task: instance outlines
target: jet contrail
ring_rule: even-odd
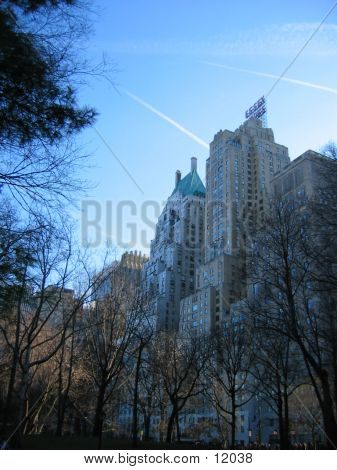
[[[124,88],[120,87],[122,91],[132,99],[161,118],[176,128],[196,142],[203,147],[209,150],[209,145],[203,140],[184,127],[180,124],[151,105],[139,97]]]
[[[317,89],[331,93],[337,94],[337,89],[332,88],[317,84],[300,80],[284,77],[280,77],[273,74],[260,72],[241,68],[224,65],[222,64],[205,61],[202,61],[204,64],[216,67],[218,67],[230,70],[237,71],[250,74],[274,79],[278,79],[299,85]]]

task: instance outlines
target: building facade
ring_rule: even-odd
[[[233,132],[226,130],[217,133],[210,145],[210,155],[206,163],[206,262],[223,253],[231,255],[239,254],[246,246],[248,237],[254,232],[264,210],[267,198],[271,188],[271,181],[275,173],[290,163],[287,148],[275,142],[274,135],[272,129],[262,127],[261,121],[252,117]]]
[[[175,187],[157,223],[155,237],[151,244],[150,259],[144,264],[142,286],[151,296],[156,314],[158,329],[175,330],[193,335],[211,335],[229,326],[244,324],[246,313],[246,299],[251,293],[248,287],[247,256],[255,236],[263,222],[271,197],[309,198],[314,194],[317,180],[317,169],[322,163],[320,154],[308,151],[290,163],[287,146],[276,143],[272,129],[263,127],[262,121],[251,117],[234,131],[219,130],[210,145],[210,153],[206,163],[206,188],[197,174],[196,159],[192,158],[190,173],[181,179],[180,171],[176,172]],[[277,418],[270,406],[257,396],[238,408],[236,420],[237,424],[237,441],[246,444],[253,441],[268,443],[277,426]],[[181,430],[187,434],[199,436],[204,425],[209,428],[218,423],[219,417],[209,400],[200,399],[190,404],[179,419]],[[242,403],[247,399],[248,394],[242,387]],[[243,378],[243,384],[251,385],[250,379]],[[218,435],[214,430],[212,439]]]
[[[326,157],[312,150],[309,150],[304,153],[295,159],[281,171],[277,172],[271,181],[272,189],[272,194],[277,198],[289,198],[299,201],[314,198],[317,194],[317,189],[323,185],[322,177],[327,170],[327,164],[329,161]]]
[[[210,155],[206,162],[205,235],[205,260],[196,271],[195,291],[181,300],[180,311],[180,329],[203,332],[218,328],[229,318],[230,305],[246,297],[246,254],[249,243],[261,222],[273,189],[271,182],[275,173],[285,168],[290,162],[287,148],[275,142],[272,129],[262,127],[261,120],[251,118],[233,132],[228,130],[219,130],[210,145]],[[209,304],[205,305],[207,299]]]
[[[197,158],[191,157],[191,171],[182,179],[180,171],[176,171],[175,187],[164,208],[157,223],[155,237],[151,244],[149,261],[145,263],[143,275],[143,287],[150,295],[157,318],[157,328],[178,330],[179,324],[180,300],[195,291],[195,277],[196,269],[203,263],[204,255],[204,212],[205,188],[197,172]]]
[[[122,284],[127,285],[130,291],[134,291],[140,287],[142,271],[144,265],[148,259],[146,256],[140,252],[135,251],[125,252],[121,257],[120,261],[115,261],[108,266],[102,271],[97,274],[94,279],[91,299],[93,302],[102,300],[113,293],[114,289],[121,288]]]

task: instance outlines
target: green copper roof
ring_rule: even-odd
[[[177,192],[181,193],[183,197],[188,195],[192,195],[201,197],[205,197],[205,188],[196,170],[192,170],[191,172],[187,174],[184,178],[180,180],[178,184],[173,191],[172,195],[176,194]]]

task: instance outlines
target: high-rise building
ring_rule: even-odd
[[[247,310],[247,299],[256,286],[247,289],[249,273],[247,267],[247,254],[253,245],[251,241],[259,231],[269,206],[269,200],[275,196],[294,198],[309,197],[315,192],[318,169],[323,157],[310,150],[290,163],[287,148],[275,142],[272,129],[264,127],[259,119],[250,118],[234,131],[224,130],[217,133],[210,145],[210,154],[206,164],[206,189],[197,174],[196,159],[192,158],[190,172],[182,179],[180,171],[176,172],[175,187],[164,208],[156,226],[155,239],[151,242],[150,259],[144,264],[142,286],[151,297],[157,320],[157,329],[176,330],[193,335],[213,334],[222,328],[222,337],[228,337],[231,330],[233,345],[237,338],[247,345],[251,334],[246,328]],[[242,369],[236,371],[237,401],[236,421],[237,425],[237,440],[246,444],[250,441],[268,442],[277,425],[277,418],[267,402],[263,401],[258,393],[252,400],[249,390],[256,387],[255,378],[247,375],[247,365],[243,361]],[[198,396],[191,400],[179,418],[179,427],[182,432],[197,432],[202,435],[201,423],[213,426],[212,437],[218,437],[217,423],[221,422],[221,414],[208,397]],[[214,387],[229,380],[223,363],[214,356],[222,380],[212,379],[207,372],[208,387]],[[131,427],[131,414],[126,405],[119,421]],[[224,390],[219,387],[225,409],[230,410],[232,406]],[[153,425],[158,432],[159,412],[153,419]]]
[[[194,292],[181,300],[180,307],[180,327],[181,331],[188,331],[194,334],[201,334],[208,333],[220,326],[221,322],[229,315],[231,303],[242,297],[243,293],[241,292],[243,284],[242,279],[243,277],[240,257],[226,254],[221,254],[207,263],[199,266],[196,271],[196,287]]]
[[[245,249],[247,238],[255,229],[263,212],[267,196],[270,191],[270,182],[275,172],[279,171],[285,167],[290,161],[287,148],[275,142],[272,129],[262,127],[261,120],[251,118],[233,132],[226,130],[217,133],[210,145],[210,156],[206,163],[206,213],[207,221],[206,244],[206,262],[223,253],[234,255]]]
[[[206,163],[206,203],[205,262],[196,269],[196,290],[180,302],[180,329],[203,333],[218,327],[230,316],[230,305],[246,297],[246,253],[250,238],[254,233],[262,219],[268,199],[273,191],[271,187],[271,181],[275,173],[286,167],[290,161],[287,148],[275,142],[272,129],[263,127],[260,119],[250,118],[235,131],[221,130],[215,135],[210,145],[210,155]]]
[[[311,198],[315,196],[318,188],[324,185],[324,176],[328,170],[328,166],[329,160],[324,156],[311,150],[310,149],[292,161],[290,165],[289,165],[281,171],[275,174],[271,182],[272,184],[272,194],[276,197],[296,199],[298,201]]]
[[[180,171],[176,172],[175,187],[157,223],[155,238],[151,243],[150,258],[144,267],[143,287],[152,294],[159,328],[189,330],[202,333],[220,325],[230,313],[230,305],[246,297],[246,259],[245,254],[250,238],[256,230],[263,217],[267,201],[271,194],[271,181],[276,173],[285,168],[290,162],[287,148],[275,142],[272,129],[264,127],[259,119],[251,118],[234,131],[219,130],[210,145],[210,154],[206,164],[206,190],[197,174],[196,159],[192,157],[190,173],[182,179]]]
[[[98,301],[103,299],[114,293],[114,290],[120,289],[122,285],[127,285],[130,292],[135,290],[140,287],[141,281],[141,275],[144,264],[148,259],[146,256],[140,252],[135,251],[125,252],[121,257],[120,261],[115,261],[108,266],[102,271],[95,276],[92,289],[92,301]]]
[[[158,220],[155,236],[151,243],[150,258],[144,267],[143,287],[149,292],[153,300],[153,308],[157,316],[157,329],[179,329],[179,310],[180,300],[195,291],[195,273],[198,266],[202,264],[204,259],[204,210],[205,188],[197,172],[197,158],[191,157],[191,171],[182,179],[180,171],[176,171],[175,187],[164,208]]]

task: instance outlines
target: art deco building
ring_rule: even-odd
[[[127,285],[130,292],[134,291],[141,286],[141,274],[144,263],[149,259],[139,251],[135,250],[136,251],[125,252],[121,257],[120,261],[116,261],[109,265],[102,271],[98,273],[95,277],[92,290],[92,301],[102,300],[112,294],[117,287],[121,288],[121,284]]]
[[[275,174],[271,182],[272,184],[272,192],[275,197],[286,197],[299,200],[309,199],[313,197],[317,194],[317,190],[324,185],[323,176],[328,170],[328,166],[329,160],[324,156],[312,150],[309,150],[304,153],[292,161],[290,165],[289,165],[281,171]]]
[[[262,127],[262,122],[256,118],[251,118],[233,132],[226,130],[217,133],[210,145],[210,156],[206,163],[206,205],[207,209],[206,254],[206,262],[223,253],[234,255],[245,249],[247,238],[254,230],[263,212],[266,199],[270,191],[270,182],[275,172],[279,171],[289,164],[288,149],[284,146],[276,143],[272,129]]]
[[[230,314],[230,305],[246,297],[246,252],[250,240],[263,217],[267,201],[272,192],[271,181],[275,173],[286,167],[290,161],[287,148],[275,142],[272,129],[263,127],[261,120],[251,118],[234,131],[220,130],[215,136],[210,145],[210,155],[206,163],[206,205],[205,214],[206,218],[205,237],[205,262],[196,271],[196,291],[181,301],[180,312],[181,319],[180,329],[203,333],[220,326]]]
[[[191,157],[191,171],[182,179],[180,171],[176,171],[175,187],[165,206],[156,226],[155,238],[151,241],[150,258],[144,267],[143,287],[149,292],[153,300],[153,307],[157,317],[157,329],[179,329],[179,321],[180,300],[195,291],[195,276],[197,268],[204,262],[204,212],[205,188],[197,172],[197,158]]]

